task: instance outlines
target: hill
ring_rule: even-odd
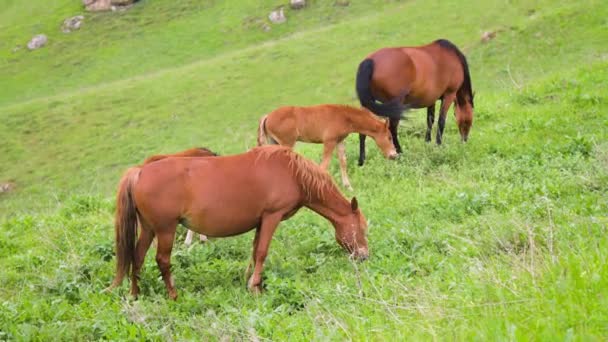
[[[347,8],[316,0],[303,11],[287,11],[288,21],[265,32],[260,25],[277,3],[269,1],[142,1],[125,13],[86,14],[83,28],[66,36],[58,28],[64,18],[80,13],[79,1],[7,1],[0,4],[0,182],[13,181],[15,190],[0,195],[0,268],[0,338],[47,339],[201,339],[356,339],[603,339],[607,334],[607,278],[608,149],[605,107],[608,102],[608,5],[601,1],[426,2],[382,1],[351,1]],[[413,110],[401,124],[400,137],[405,152],[396,163],[384,160],[376,147],[369,147],[369,164],[356,168],[357,145],[353,136],[348,141],[349,175],[359,202],[370,223],[370,261],[360,264],[351,264],[335,243],[327,222],[305,211],[281,225],[272,245],[265,272],[267,292],[258,299],[247,293],[243,276],[250,250],[252,234],[174,250],[172,262],[180,299],[169,303],[156,266],[149,252],[142,280],[143,297],[137,302],[125,300],[126,286],[112,295],[99,293],[113,277],[113,194],[122,170],[151,154],[175,151],[202,144],[222,154],[240,153],[254,145],[258,117],[283,104],[355,103],[354,78],[357,63],[369,52],[384,46],[423,44],[438,38],[448,38],[462,48],[469,61],[476,98],[475,119],[469,143],[462,145],[450,114],[443,147],[424,144],[425,114]],[[33,52],[13,48],[41,31],[49,35],[49,46]],[[313,160],[319,160],[321,147],[301,144],[296,149]],[[485,30],[497,31],[496,38],[485,44],[478,39]]]

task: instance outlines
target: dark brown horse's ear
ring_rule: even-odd
[[[358,208],[358,202],[356,198],[357,197],[353,197],[351,201],[351,208],[354,213]]]

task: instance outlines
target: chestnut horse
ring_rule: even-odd
[[[142,164],[143,165],[160,160],[170,157],[204,157],[217,156],[217,154],[208,149],[203,147],[193,148],[172,154],[156,155],[147,158]],[[188,230],[186,238],[184,242],[187,246],[191,245],[194,235],[194,231]],[[199,234],[200,241],[207,241],[207,237],[203,234]]]
[[[425,140],[430,143],[435,111],[435,102],[441,99],[436,140],[437,145],[441,145],[447,111],[453,102],[455,105],[455,114],[462,141],[467,141],[473,118],[474,97],[467,60],[460,50],[448,40],[440,39],[430,44],[416,47],[404,47],[384,48],[372,53],[359,65],[356,81],[357,94],[362,105],[378,115],[390,118],[390,128],[397,151],[401,154],[401,148],[398,140],[397,129],[402,111],[407,108],[427,108],[427,130]],[[365,158],[365,135],[360,135],[360,152],[359,165],[363,165]],[[380,104],[375,100],[384,101]]]
[[[261,118],[258,131],[258,146],[265,144],[269,135],[273,142],[284,146],[293,147],[297,141],[324,144],[323,156],[320,165],[322,169],[327,170],[333,150],[338,147],[337,152],[340,165],[342,182],[345,187],[352,190],[346,171],[346,160],[344,140],[350,133],[360,133],[371,136],[387,158],[393,159],[398,156],[393,144],[388,121],[379,120],[374,114],[364,108],[356,108],[344,105],[325,104],[316,106],[304,107],[289,106],[279,108]]]
[[[263,266],[271,239],[279,223],[289,218],[304,206],[324,217],[334,225],[336,241],[357,259],[362,260],[368,258],[368,248],[366,235],[367,223],[354,197],[350,203],[339,191],[332,181],[330,176],[316,165],[286,147],[276,146],[256,147],[244,154],[208,158],[168,158],[127,170],[119,184],[115,222],[117,266],[117,275],[108,290],[120,285],[125,275],[131,275],[131,294],[136,297],[139,293],[138,278],[147,251],[154,237],[158,239],[156,261],[171,299],[176,299],[177,295],[170,269],[170,258],[177,224],[181,223],[189,229],[213,237],[227,237],[244,233],[255,229],[252,257],[254,271],[248,282],[248,288],[255,292],[261,292]],[[142,226],[138,239],[136,229],[138,218]]]

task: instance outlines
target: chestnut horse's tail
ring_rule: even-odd
[[[134,261],[135,248],[135,244],[137,236],[137,210],[132,193],[132,187],[137,181],[141,169],[138,167],[132,167],[125,172],[120,182],[117,197],[115,220],[116,253],[117,261],[116,276],[108,290],[120,285],[125,275],[130,274],[131,268]]]
[[[268,115],[264,115],[264,116],[260,118],[259,123],[258,132],[258,136],[257,141],[259,146],[265,145],[267,142],[266,128],[265,126]]]
[[[471,106],[474,107],[473,99],[474,95],[472,89],[472,84],[468,64],[465,56],[453,43],[448,40],[444,39],[440,39],[435,42],[442,47],[455,53],[458,58],[463,69],[463,82],[461,86],[457,92],[457,104],[460,106],[464,106],[466,103],[466,95],[468,95],[470,99]]]
[[[356,89],[361,105],[379,116],[394,118],[400,118],[401,115],[404,109],[400,98],[396,98],[384,103],[378,103],[372,94],[371,87],[371,80],[374,69],[374,61],[368,57],[367,59],[360,63],[357,73],[356,80]]]

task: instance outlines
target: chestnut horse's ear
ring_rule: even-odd
[[[390,122],[391,121],[387,118],[386,120],[385,118],[385,125],[388,129],[389,128]]]
[[[354,213],[358,208],[358,202],[356,198],[357,197],[353,197],[351,201],[351,208]]]

